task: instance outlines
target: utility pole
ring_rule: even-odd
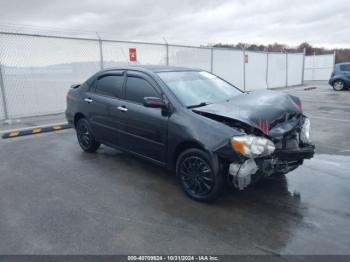
[[[246,91],[246,46],[244,43],[243,52],[243,90]]]
[[[210,68],[210,72],[213,73],[213,59],[214,53],[213,55],[214,51],[214,49],[215,48],[211,47],[211,61]]]
[[[268,46],[265,50],[266,54],[266,77],[265,75],[266,85],[267,89],[269,89],[268,79],[269,69],[269,53]]]
[[[6,95],[4,82],[3,73],[4,75],[3,68],[3,67],[1,63],[0,64],[0,95],[2,99],[3,110],[4,112],[5,121],[8,121],[9,119],[8,112],[7,108],[8,110]]]
[[[98,39],[99,45],[100,61],[100,69],[102,70],[104,69],[104,65],[103,50],[103,43],[101,38],[98,32],[96,32],[97,37]]]
[[[287,50],[283,48],[282,51],[283,52],[285,53],[286,61],[286,74],[285,85],[286,89],[288,86],[288,55]]]
[[[165,37],[163,37],[164,43],[165,41],[166,53],[166,61],[165,62],[168,67],[169,65],[169,47],[168,42]]]
[[[314,51],[313,55],[313,59],[312,72],[312,80],[314,80],[315,70],[315,57],[316,55]]]
[[[304,84],[304,80],[305,66],[305,62],[306,48],[304,48],[303,51],[303,58],[302,71],[302,75],[301,84]]]

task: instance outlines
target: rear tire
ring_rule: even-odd
[[[336,91],[340,91],[344,89],[345,87],[345,83],[341,80],[336,80],[333,84],[333,89]]]
[[[86,152],[92,153],[96,152],[99,147],[100,147],[100,143],[96,141],[91,131],[90,125],[88,121],[84,118],[80,118],[82,119],[79,119],[76,125],[76,129],[77,137],[80,147]]]
[[[185,151],[178,157],[176,167],[176,174],[182,189],[187,196],[197,201],[206,202],[215,200],[223,190],[224,181],[223,176],[220,171],[219,165],[217,159],[212,159],[209,154],[202,150],[198,149],[189,149]]]

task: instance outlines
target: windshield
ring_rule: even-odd
[[[216,76],[204,71],[182,71],[177,72],[163,72],[157,73],[160,77],[167,85],[170,89],[178,98],[185,106],[190,107],[202,106],[213,103],[224,101],[242,93],[242,92],[233,86],[217,77]]]

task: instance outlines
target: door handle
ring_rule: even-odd
[[[94,101],[90,98],[85,98],[84,101],[88,103],[92,103]]]
[[[127,112],[129,110],[124,106],[119,106],[117,109],[123,112]]]

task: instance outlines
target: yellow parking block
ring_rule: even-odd
[[[29,135],[38,134],[57,131],[71,128],[71,126],[67,123],[68,124],[63,123],[65,124],[55,124],[51,126],[37,127],[29,129],[20,130],[16,130],[10,131],[1,135],[1,137],[5,139],[9,138],[13,138],[23,136]]]
[[[32,130],[32,132],[33,134],[38,133],[39,133],[43,130],[40,128],[36,128]]]
[[[7,136],[12,137],[18,136],[19,132],[20,131],[14,131],[10,133],[8,133],[10,134]]]

